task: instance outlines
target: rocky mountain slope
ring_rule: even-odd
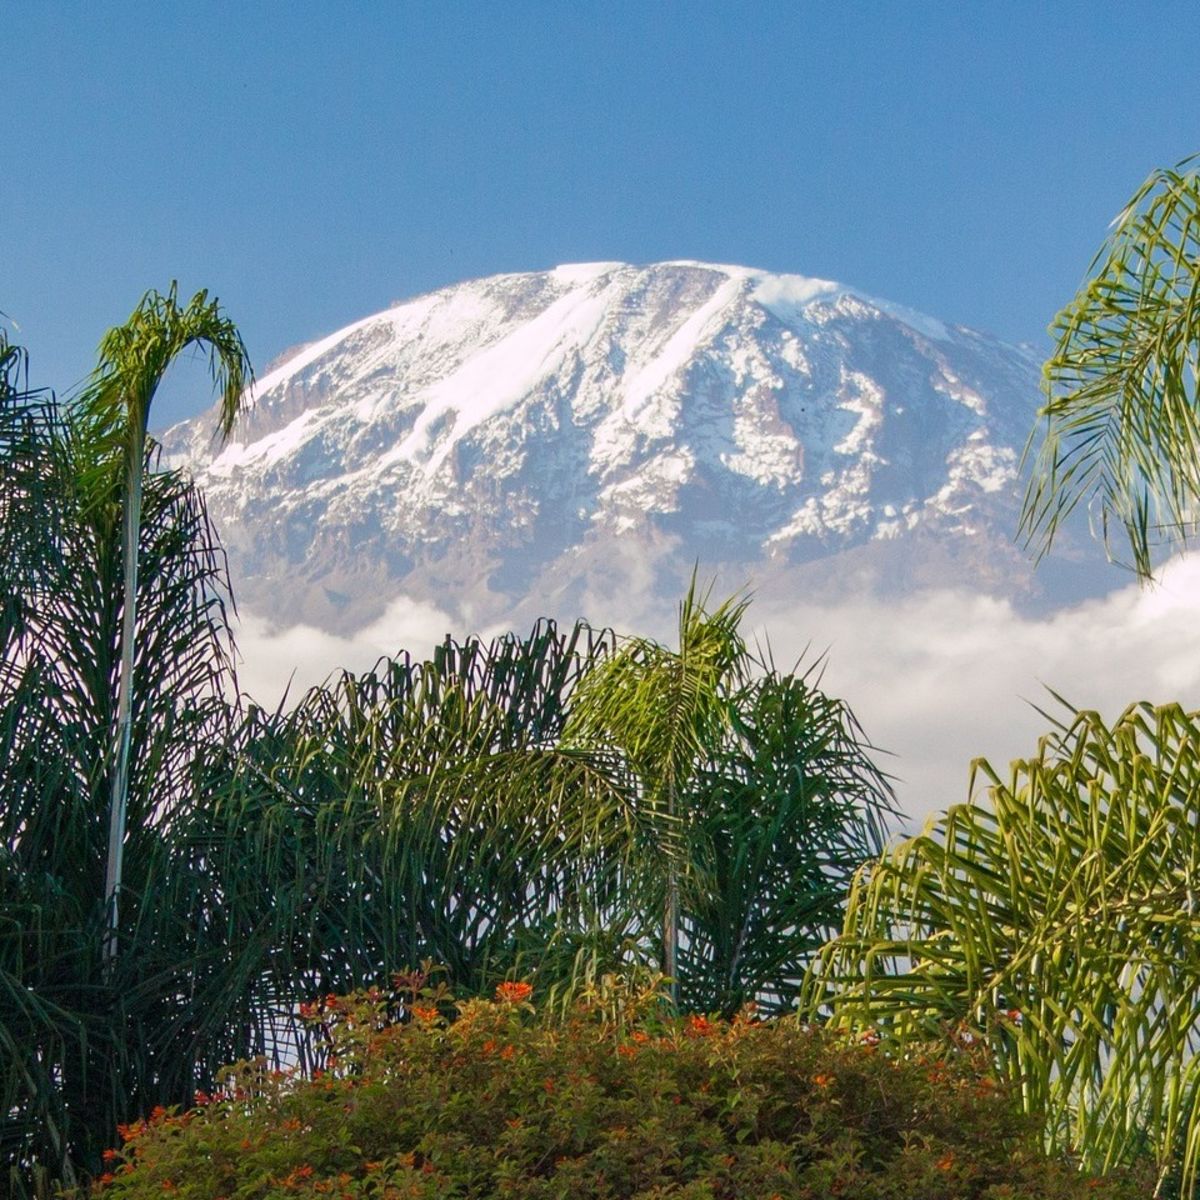
[[[398,594],[438,604],[471,627],[543,613],[620,621],[636,597],[676,597],[694,563],[728,590],[750,581],[766,596],[898,595],[920,586],[965,586],[1042,608],[1114,585],[1098,551],[1078,539],[1037,572],[1012,542],[1021,491],[1017,465],[1039,401],[1038,361],[1030,352],[824,281],[690,261],[643,266],[600,262],[464,282],[395,306],[306,347],[259,379],[248,411],[224,448],[213,445],[211,414],[175,427],[162,436],[167,460],[195,471],[230,553],[239,600],[250,610],[346,633],[376,618]]]

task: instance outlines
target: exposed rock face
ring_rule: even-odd
[[[1017,465],[1038,404],[1038,363],[1030,352],[823,281],[695,262],[632,266],[604,262],[467,282],[403,303],[306,347],[258,381],[251,408],[223,450],[212,446],[210,415],[175,427],[162,438],[169,459],[195,471],[229,550],[239,599],[253,611],[348,632],[375,618],[398,593],[433,601],[473,626],[543,613],[621,621],[621,604],[649,595],[675,598],[695,562],[728,590],[751,580],[764,595],[900,594],[921,585],[964,585],[1040,607],[1104,590],[1116,582],[1096,549],[1064,550],[1038,574],[1012,542],[1021,492]]]

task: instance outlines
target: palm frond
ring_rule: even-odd
[[[1029,1112],[1043,1122],[1050,1145],[1080,1153],[1086,1164],[1099,1170],[1148,1148],[1157,1156],[1164,1177],[1179,1173],[1187,1195],[1197,1182],[1200,1121],[1200,925],[1196,916],[1200,898],[1200,714],[1142,704],[1130,708],[1110,727],[1094,712],[1078,712],[1065,730],[1043,738],[1034,757],[1014,762],[1006,777],[980,761],[975,770],[989,783],[988,797],[954,807],[913,838],[861,869],[853,887],[842,933],[824,949],[805,989],[808,1012],[824,1010],[839,1022],[904,1039],[964,1027],[987,1038]]]
[[[1095,510],[1106,547],[1112,555],[1112,532],[1121,530],[1128,545],[1132,568],[1144,579],[1152,574],[1152,547],[1167,540],[1185,542],[1200,519],[1200,414],[1196,377],[1200,364],[1200,178],[1189,159],[1174,169],[1155,172],[1134,195],[1093,263],[1090,280],[1050,327],[1057,346],[1044,368],[1047,402],[1040,411],[1045,435],[1033,461],[1019,532],[1040,557],[1048,551],[1062,522],[1081,502]],[[1025,456],[1031,458],[1033,435]]]

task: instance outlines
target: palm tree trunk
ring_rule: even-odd
[[[132,736],[132,685],[136,615],[137,575],[145,434],[138,421],[128,447],[127,481],[124,529],[124,584],[123,617],[120,650],[120,670],[111,796],[110,819],[104,894],[107,912],[107,931],[104,949],[105,963],[111,963],[117,954],[118,908],[122,874]]]
[[[670,978],[669,991],[672,1005],[678,1008],[679,990],[677,972],[678,950],[678,924],[679,890],[676,864],[672,858],[668,864],[668,882],[664,916],[663,937],[663,973]],[[668,818],[673,820],[676,808],[674,783],[668,786],[667,804]]]

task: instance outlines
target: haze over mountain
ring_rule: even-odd
[[[214,453],[209,415],[173,428],[163,438],[168,455],[195,470],[230,552],[239,594],[251,608],[343,633],[370,623],[399,594],[440,605],[476,624],[545,613],[607,620],[611,614],[586,610],[592,599],[638,591],[675,598],[694,562],[732,588],[750,580],[768,595],[902,595],[919,586],[962,585],[1043,608],[1089,591],[1092,574],[1038,573],[1012,543],[1020,491],[1017,466],[1038,402],[1038,363],[1028,350],[876,300],[836,283],[734,267],[678,262],[640,267],[601,262],[467,282],[397,305],[302,349],[262,376],[232,442]]]

